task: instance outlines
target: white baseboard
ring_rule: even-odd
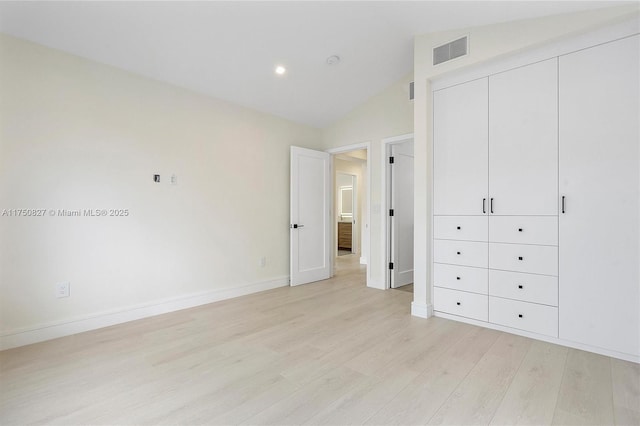
[[[288,286],[288,276],[236,287],[218,289],[206,292],[157,301],[146,304],[131,306],[118,310],[104,312],[94,315],[82,317],[16,330],[2,332],[0,336],[0,350],[9,349],[110,326],[131,321],[180,310],[276,288]]]
[[[365,265],[367,264],[367,258],[363,256],[361,256],[359,260],[360,264]]]
[[[433,316],[433,306],[430,304],[418,303],[414,301],[411,305],[411,315],[422,318],[428,318]]]

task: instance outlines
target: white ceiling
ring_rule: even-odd
[[[425,33],[589,9],[613,5],[606,2],[559,1],[499,2],[492,1],[450,2],[366,2],[362,1],[342,2],[177,2],[0,2],[0,31],[15,36],[252,108],[316,127],[324,127],[343,116],[359,104],[409,73],[413,66],[413,35]],[[339,65],[328,66],[325,59],[335,53],[343,59]],[[276,76],[273,71],[276,64],[284,64],[289,71],[283,76]]]

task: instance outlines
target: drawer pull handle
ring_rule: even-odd
[[[520,256],[519,255],[518,260],[522,261],[524,259],[522,258],[524,257]]]
[[[518,228],[519,233],[520,232],[523,232],[523,228]]]
[[[461,252],[459,251],[458,250],[457,255],[461,255]]]
[[[462,228],[459,226],[457,226],[457,230],[460,230]]]
[[[482,208],[483,214],[486,214],[486,198],[483,198],[482,203]]]
[[[495,199],[491,198],[490,199],[490,213],[492,214],[494,213],[493,204],[493,200]]]
[[[462,279],[460,277],[456,277],[457,281],[458,280]]]
[[[461,302],[456,302],[456,303],[459,307],[461,304]]]
[[[523,289],[523,285],[518,285],[519,290],[520,289]]]
[[[519,319],[520,318],[523,318],[523,314],[518,314]]]

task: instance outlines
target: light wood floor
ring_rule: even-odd
[[[362,269],[349,255],[338,259],[338,274],[334,279],[299,287],[279,289],[98,330],[0,353],[0,424],[322,424],[331,425],[354,424],[387,425],[398,424],[640,424],[640,367],[636,364],[443,319],[420,319],[409,316],[412,294],[402,291],[382,291],[365,288]]]

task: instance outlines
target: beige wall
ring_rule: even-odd
[[[635,16],[638,10],[638,4],[549,17],[428,34],[416,37],[414,48],[415,100],[414,116],[415,130],[415,238],[414,313],[425,315],[431,303],[431,280],[429,268],[431,253],[431,175],[432,171],[431,108],[430,82],[437,77],[478,64],[586,31]],[[435,67],[431,65],[433,47],[460,37],[468,34],[470,42],[469,55]]]
[[[384,249],[384,242],[381,226],[382,217],[381,208],[382,163],[383,151],[381,141],[385,138],[406,134],[413,132],[413,102],[409,100],[409,84],[412,80],[412,74],[411,73],[356,108],[346,116],[323,131],[323,145],[325,149],[334,148],[365,142],[370,142],[369,163],[371,167],[371,181],[370,185],[371,205],[371,216],[369,220],[371,250],[368,261],[371,277],[370,285],[379,288],[384,288],[385,260],[383,255]]]
[[[6,334],[156,303],[201,293],[287,278],[289,271],[289,145],[321,149],[321,131],[243,108],[57,51],[0,35],[0,209],[129,209],[129,217],[0,217],[0,334]],[[55,282],[71,281],[71,298],[54,298]],[[169,175],[178,175],[178,186],[169,185]],[[151,181],[154,173],[163,175],[160,185]],[[259,267],[260,257],[266,256],[266,267]]]

